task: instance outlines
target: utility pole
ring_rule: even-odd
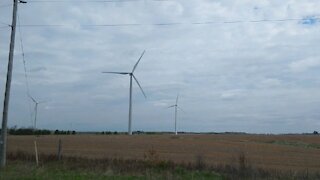
[[[12,74],[13,63],[14,49],[15,40],[16,24],[17,18],[18,2],[22,3],[26,3],[25,1],[19,0],[13,0],[13,13],[12,17],[11,34],[10,44],[9,57],[8,63],[7,74],[5,92],[4,103],[3,108],[2,127],[1,131],[0,148],[0,168],[5,167],[6,163],[6,159],[7,139],[7,125],[8,115],[9,101],[11,84]]]

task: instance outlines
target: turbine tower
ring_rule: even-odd
[[[38,109],[38,105],[47,102],[45,101],[39,101],[39,102],[34,99],[31,95],[29,95],[30,99],[35,103],[35,109],[34,107],[35,113],[34,120],[34,124],[33,127],[35,131],[36,129],[37,115]]]
[[[182,109],[178,106],[178,102],[179,94],[178,94],[176,99],[176,103],[175,104],[168,107],[168,108],[175,107],[175,135],[177,135],[178,134],[177,129],[177,113],[178,107],[181,111]]]
[[[140,57],[134,66],[131,72],[101,72],[104,73],[118,74],[123,75],[129,75],[130,77],[130,82],[129,99],[129,112],[128,129],[128,134],[131,135],[132,135],[132,127],[131,129],[132,123],[132,79],[134,79],[138,85],[141,91],[145,98],[146,98],[146,96],[140,84],[137,79],[134,75],[134,71],[135,71],[139,63],[145,52],[145,50],[144,50]]]

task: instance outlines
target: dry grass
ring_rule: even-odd
[[[241,161],[255,168],[274,169],[293,172],[298,171],[319,172],[320,166],[320,136],[296,135],[198,135],[181,135],[177,136],[169,135],[136,135],[132,136],[120,135],[87,135],[61,136],[52,135],[39,137],[29,136],[9,136],[8,145],[8,152],[13,152],[22,151],[28,153],[34,153],[34,147],[33,140],[37,140],[39,154],[57,154],[59,137],[62,139],[62,147],[63,156],[77,156],[97,159],[114,158],[144,160],[146,158],[154,160],[169,160],[178,163],[189,163],[189,162],[214,166],[224,165],[239,166]],[[240,160],[242,154],[245,159]]]

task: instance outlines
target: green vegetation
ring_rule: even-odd
[[[40,162],[39,166],[35,166],[35,156],[21,151],[8,154],[8,164],[6,168],[0,170],[0,180],[21,179],[28,179],[32,180],[43,179],[49,180],[54,179],[86,180],[87,179],[117,179],[147,180],[152,179],[156,180],[160,179],[189,180],[197,179],[206,180],[237,179],[320,179],[320,174],[317,172],[309,172],[307,168],[305,171],[286,171],[256,168],[251,165],[248,160],[245,153],[240,153],[236,164],[232,165],[222,165],[210,166],[206,164],[205,159],[201,154],[197,155],[194,163],[184,163],[178,164],[171,161],[164,161],[159,158],[156,150],[152,148],[144,154],[144,160],[130,159],[117,159],[103,158],[95,159],[79,157],[63,157],[59,161],[57,156],[40,154]]]
[[[41,166],[37,167],[33,163],[29,162],[16,161],[12,162],[9,162],[8,166],[5,169],[1,170],[0,179],[27,179],[34,180],[41,179],[51,180],[55,179],[72,180],[78,180],[93,179],[97,180],[104,179],[109,179],[122,180],[126,179],[130,180],[159,179],[176,179],[187,180],[189,179],[218,180],[223,178],[220,175],[212,172],[202,171],[188,171],[183,168],[177,168],[172,170],[159,167],[148,168],[141,172],[128,173],[124,172],[118,172],[112,168],[98,169],[84,168],[80,166],[77,169],[73,166],[66,167],[63,162],[51,162]]]
[[[281,145],[293,146],[298,147],[309,148],[320,149],[320,144],[310,143],[303,142],[299,141],[272,141],[269,143]]]
[[[187,166],[175,164],[169,161],[159,161],[156,157],[153,151],[147,152],[146,155],[149,160],[135,160],[113,159],[92,159],[77,157],[64,157],[60,160],[54,155],[47,155],[41,154],[39,158],[40,162],[39,166],[36,166],[34,161],[35,159],[34,155],[25,153],[21,151],[8,154],[8,166],[0,171],[0,179],[33,179],[47,179],[45,180],[58,179],[82,180],[89,179],[130,179],[134,180],[155,179],[177,179],[186,180],[190,179],[217,180],[223,179],[222,176],[208,169],[200,170],[195,168],[191,165]]]

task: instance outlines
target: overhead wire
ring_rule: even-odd
[[[18,26],[19,38],[20,42],[20,46],[22,54],[22,58],[24,71],[24,74],[26,86],[26,91],[28,100],[30,116],[31,123],[32,121],[32,116],[33,116],[31,108],[31,103],[29,99],[30,95],[31,95],[30,92],[28,76],[27,72],[25,56],[23,43],[21,30],[20,25],[20,18],[19,14],[17,14]]]
[[[203,25],[224,24],[229,24],[250,23],[265,23],[282,22],[297,21],[301,21],[308,20],[305,18],[287,18],[283,19],[271,19],[251,20],[240,20],[220,21],[214,21],[194,22],[179,22],[159,23],[152,23],[148,24],[138,23],[133,23],[113,24],[80,24],[76,26],[87,27],[119,27],[140,26],[167,26],[188,25]],[[20,27],[64,27],[73,26],[75,25],[59,24],[23,24],[25,25],[20,25]],[[320,17],[314,17],[313,20],[315,20],[319,21]]]
[[[174,1],[172,0],[49,0],[45,1],[41,0],[30,0],[32,1],[28,1],[28,3],[80,3],[78,2],[87,3],[104,3],[121,2],[119,3],[126,2],[134,2],[145,1],[143,2],[150,1],[159,2]]]
[[[0,21],[0,24],[8,26],[12,26],[10,24],[6,23]]]

